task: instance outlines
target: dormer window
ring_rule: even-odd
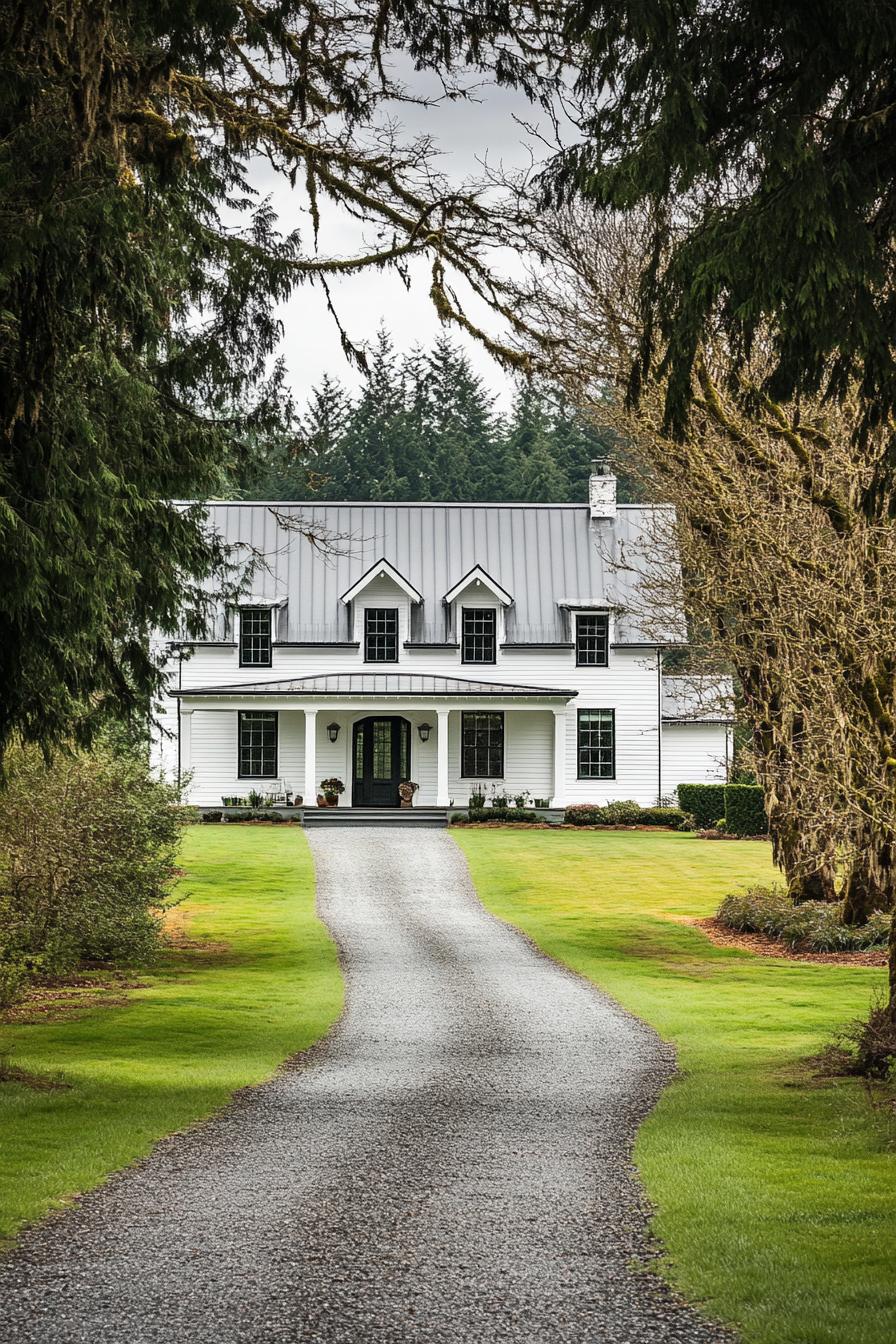
[[[398,608],[366,608],[364,615],[364,658],[366,662],[398,662]]]
[[[496,658],[497,625],[495,608],[463,608],[462,613],[462,663],[495,664]]]
[[[576,665],[581,666],[608,666],[609,630],[609,614],[605,611],[576,614]]]
[[[269,667],[272,663],[272,611],[270,607],[245,607],[240,610],[240,635],[239,644],[240,666],[261,667]]]

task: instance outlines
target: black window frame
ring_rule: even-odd
[[[364,663],[397,663],[399,659],[399,609],[395,607],[384,608],[380,607],[365,607],[364,612]],[[371,640],[391,640],[392,656],[371,656]],[[370,630],[371,616],[379,620],[390,617],[394,629]],[[390,645],[384,645],[387,649]]]
[[[609,611],[594,611],[592,612],[578,612],[575,616],[575,644],[576,666],[591,667],[607,667],[609,660]],[[583,622],[592,622],[599,621],[602,627],[600,631],[587,633],[580,628]],[[594,641],[591,646],[586,645],[585,641]],[[598,656],[582,656],[586,653]]]
[[[461,609],[461,663],[476,665],[492,665],[496,664],[497,638],[497,610],[493,607],[467,607]],[[475,648],[475,642],[490,638],[491,642],[491,657],[468,656],[468,637]],[[477,630],[467,631],[468,617],[472,623],[487,618],[491,625],[490,631]]]
[[[239,666],[244,667],[272,667],[272,652],[274,628],[273,613],[271,607],[257,606],[240,607],[239,652]],[[260,615],[267,616],[267,658],[246,658],[247,640],[257,640],[263,637],[263,633],[256,630],[247,630],[245,617],[250,616],[254,617]]]
[[[576,742],[577,764],[577,779],[590,781],[601,780],[616,780],[616,733],[615,708],[587,707],[577,709],[577,726]],[[583,773],[583,751],[604,750],[601,745],[583,744],[583,715],[593,715],[596,714],[609,716],[611,735],[609,773]]]
[[[238,711],[237,756],[237,777],[241,779],[274,779],[278,777],[279,755],[279,711],[259,710]],[[243,770],[244,758],[243,729],[245,720],[251,716],[262,717],[273,723],[273,768],[269,771],[256,772]],[[259,748],[263,753],[266,745],[262,743]]]
[[[505,754],[505,716],[504,711],[479,710],[477,711],[462,711],[461,716],[460,747],[460,779],[465,780],[495,780],[504,778]],[[490,719],[500,720],[500,742],[498,748],[500,756],[498,773],[493,773],[488,769],[475,769],[468,773],[466,770],[468,745],[467,740],[467,719]],[[483,749],[474,742],[469,747],[474,753],[473,765],[475,762],[475,753]],[[487,754],[494,749],[492,744],[486,743],[484,749]]]

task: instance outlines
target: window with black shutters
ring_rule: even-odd
[[[278,714],[271,711],[245,711],[238,714],[238,776],[243,778],[277,777],[277,736]]]
[[[609,631],[609,615],[605,611],[576,615],[576,663],[580,666],[608,666]]]
[[[496,663],[496,613],[494,609],[480,609],[475,608],[462,610],[462,662],[467,663]]]
[[[463,712],[461,718],[461,774],[463,778],[476,780],[503,777],[504,738],[504,714],[499,712]]]
[[[611,709],[580,709],[578,713],[578,778],[583,779],[615,779],[615,712]]]
[[[272,661],[272,614],[270,608],[242,608],[240,614],[240,666],[270,666]]]
[[[365,627],[364,656],[366,662],[398,662],[398,609],[380,609],[366,608],[365,613]]]

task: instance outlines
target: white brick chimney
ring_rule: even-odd
[[[590,516],[592,520],[606,519],[614,520],[617,513],[617,477],[611,473],[609,459],[593,460],[589,482],[589,498]]]

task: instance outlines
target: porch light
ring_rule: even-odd
[[[423,723],[418,726],[418,732],[421,742],[427,742],[429,739],[431,731],[431,725],[428,723]]]
[[[336,722],[332,722],[327,725],[326,731],[330,742],[334,743],[337,741],[340,729],[340,725]]]

